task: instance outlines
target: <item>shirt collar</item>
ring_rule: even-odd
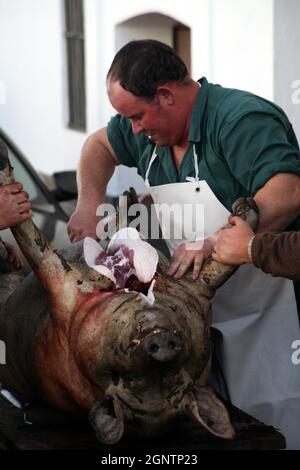
[[[206,78],[202,77],[198,82],[201,84],[201,88],[200,88],[193,108],[190,126],[189,131],[189,141],[195,143],[201,141],[201,132],[203,120],[205,113],[207,101],[209,84]]]

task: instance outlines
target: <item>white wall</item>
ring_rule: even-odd
[[[273,99],[273,0],[212,0],[210,18],[211,76],[211,80],[224,86],[247,90],[271,100]]]
[[[150,14],[141,15],[128,20],[116,26],[115,43],[115,49],[118,50],[129,41],[134,40],[138,40],[146,38],[153,39],[157,39],[171,46],[173,45],[173,40],[172,29],[175,23],[174,19],[155,13],[148,13]]]
[[[131,34],[138,38],[142,35],[169,40],[173,21],[178,21],[191,28],[192,77],[196,79],[205,74],[209,80],[226,86],[247,89],[270,99],[279,100],[299,130],[299,107],[291,103],[287,90],[291,85],[291,80],[300,79],[297,46],[299,42],[299,0],[189,0],[186,6],[182,0],[152,0],[148,2],[140,0],[84,0],[85,28],[87,123],[87,134],[67,129],[66,65],[64,33],[63,0],[0,0],[0,123],[26,154],[35,167],[46,172],[67,168],[75,168],[86,135],[105,125],[113,112],[105,93],[105,79],[107,71],[118,48],[129,39]],[[125,179],[121,177],[112,181],[112,192],[119,192],[119,183]],[[138,15],[143,15],[144,25],[142,25]],[[134,28],[132,32],[128,30],[129,25]]]
[[[84,137],[81,133],[71,131],[66,128],[65,95],[65,73],[62,2],[58,0],[45,1],[37,0],[0,0],[0,80],[6,85],[6,102],[0,105],[0,124],[29,158],[36,167],[44,171],[74,167],[74,155],[78,156],[78,149],[81,145]]]
[[[275,62],[274,66],[275,100],[279,105],[283,107],[292,123],[300,145],[300,0],[275,0],[274,13],[274,34]]]

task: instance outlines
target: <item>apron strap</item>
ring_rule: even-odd
[[[194,162],[195,174],[195,178],[193,177],[186,177],[187,182],[188,181],[199,181],[199,173],[198,156],[196,152],[196,148],[194,143],[193,145],[193,154]],[[151,167],[153,163],[157,156],[156,149],[157,149],[157,145],[155,145],[146,173],[145,178],[145,183],[149,188],[150,186],[149,179],[149,175]]]
[[[198,160],[198,156],[196,152],[196,147],[194,143],[193,146],[193,154],[194,158],[195,174],[195,180],[198,181],[199,181],[199,171]]]
[[[194,163],[195,173],[195,177],[188,176],[186,177],[186,181],[191,182],[199,181],[199,169],[198,160],[198,156],[196,152],[196,147],[194,143],[193,145],[193,153]]]
[[[145,178],[145,183],[149,188],[150,186],[149,180],[148,178],[150,171],[152,165],[157,156],[156,149],[157,149],[157,145],[155,145],[154,150],[151,157],[146,173]]]

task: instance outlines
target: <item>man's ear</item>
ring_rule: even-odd
[[[175,102],[175,96],[174,92],[172,88],[165,84],[164,85],[158,86],[156,90],[156,97],[159,102],[161,106],[166,105],[173,105]]]

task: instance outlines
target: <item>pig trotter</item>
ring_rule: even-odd
[[[258,220],[259,211],[257,206],[253,198],[248,197],[248,198],[241,197],[234,202],[232,206],[233,215],[241,217],[244,220],[249,224],[253,231],[255,231],[257,227],[259,218]]]
[[[2,142],[0,138],[0,186],[3,185],[8,184],[14,181],[13,174],[13,168],[10,164],[10,162],[8,156],[8,151],[6,146],[3,141]]]

